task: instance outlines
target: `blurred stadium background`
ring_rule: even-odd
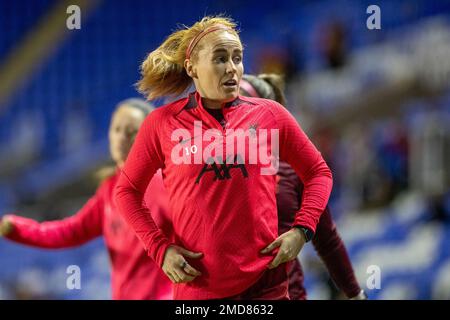
[[[410,0],[340,1],[331,0],[237,1],[151,1],[87,0],[59,1],[55,0],[23,1],[0,0],[0,214],[15,212],[40,220],[61,218],[76,212],[96,188],[95,171],[108,161],[107,130],[111,113],[118,101],[138,95],[133,86],[139,77],[139,63],[179,23],[190,25],[205,14],[227,13],[239,22],[244,45],[246,73],[279,72],[286,74],[289,108],[322,152],[334,172],[335,184],[330,204],[341,234],[348,248],[359,282],[371,299],[450,299],[450,1]],[[53,251],[38,250],[16,245],[0,239],[0,299],[54,298],[59,299],[110,299],[108,258],[101,239],[76,249]],[[334,287],[311,245],[306,245],[301,255],[310,299],[338,299],[342,296]],[[66,289],[66,267],[73,264],[82,267],[82,290]],[[66,29],[66,8],[73,3],[81,7],[81,30]],[[373,3],[381,8],[381,30],[368,30],[366,8]],[[366,288],[369,265],[379,266],[381,273],[381,289]]]

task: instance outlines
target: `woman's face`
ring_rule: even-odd
[[[110,153],[112,158],[118,167],[122,167],[127,157],[133,143],[136,135],[145,117],[142,111],[125,104],[120,106],[113,114],[109,130]]]
[[[244,70],[242,61],[243,57],[243,52],[242,45],[238,37],[234,34],[226,31],[221,30],[207,34],[198,44],[199,50],[193,61],[187,60],[185,64],[187,72],[193,79],[197,90],[203,98],[220,103],[232,101],[239,95],[239,84],[243,74]]]

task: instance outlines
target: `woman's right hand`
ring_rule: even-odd
[[[0,220],[0,237],[5,236],[6,236],[12,232],[13,226],[12,222],[8,219],[9,218],[4,217]]]
[[[173,283],[183,283],[193,281],[196,277],[201,275],[201,273],[195,269],[186,261],[185,257],[195,259],[201,258],[203,255],[203,253],[195,253],[175,245],[171,245],[166,250],[163,263],[162,268],[164,272],[169,278]]]

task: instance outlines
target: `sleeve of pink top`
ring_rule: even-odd
[[[40,223],[35,220],[15,215],[6,215],[5,218],[9,219],[13,226],[12,231],[5,238],[19,243],[42,248],[54,249],[72,247],[80,245],[102,234],[103,209],[104,210],[103,202],[97,193],[74,215],[61,220],[42,222]]]
[[[295,119],[284,107],[274,101],[271,109],[274,113],[279,129],[279,147],[280,159],[289,163],[303,182],[304,186],[302,204],[300,209],[296,214],[293,226],[303,226],[315,232],[319,219],[327,204],[332,188],[332,175],[331,171],[322,157],[320,152],[316,148],[301,128]]]
[[[159,228],[155,222],[149,210],[144,204],[144,198],[145,192],[152,178],[158,169],[162,167],[163,163],[163,157],[158,132],[158,127],[161,121],[157,110],[149,115],[144,121],[138,133],[127,159],[115,188],[115,196],[117,205],[121,213],[134,230],[137,236],[141,241],[149,256],[160,266],[162,266],[166,249],[171,244],[169,240]]]

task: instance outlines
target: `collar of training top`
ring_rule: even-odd
[[[194,92],[190,93],[187,100],[185,105],[183,105],[182,109],[186,109],[187,110],[195,108],[199,106],[200,101],[201,97],[197,90]],[[242,100],[239,96],[234,100],[225,104],[224,108],[236,107],[243,103],[247,103],[249,102]]]

